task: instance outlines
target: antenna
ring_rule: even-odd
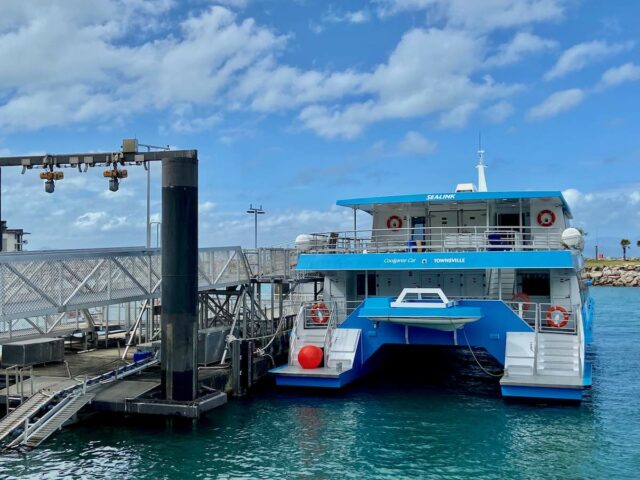
[[[486,166],[484,163],[484,155],[485,151],[482,149],[481,136],[481,131],[479,134],[479,141],[477,155],[478,153],[478,163],[476,167],[478,170],[478,191],[483,192],[487,192],[487,186],[485,174],[485,170]]]

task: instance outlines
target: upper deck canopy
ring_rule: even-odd
[[[424,203],[437,204],[451,202],[463,202],[504,201],[524,199],[547,198],[554,198],[561,201],[567,217],[572,218],[570,209],[565,199],[560,191],[532,191],[510,192],[463,192],[401,195],[361,198],[338,200],[337,205],[358,209],[371,213],[376,205],[389,204],[415,204]]]

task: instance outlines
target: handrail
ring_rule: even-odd
[[[314,233],[309,235],[306,242],[297,245],[299,252],[324,253],[377,253],[400,252],[452,251],[555,250],[564,248],[561,241],[562,229],[551,227],[534,227],[530,226],[516,227],[494,226],[457,226],[453,227],[422,227],[391,229],[377,229]]]
[[[337,325],[337,307],[335,303],[332,303],[329,320],[328,321],[323,345],[324,357],[324,363],[327,367],[329,360],[330,354],[333,341],[333,333]]]

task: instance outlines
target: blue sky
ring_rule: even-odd
[[[245,212],[249,203],[262,204],[268,213],[261,218],[261,244],[289,243],[298,233],[350,227],[350,212],[334,206],[336,199],[374,195],[451,191],[457,182],[474,180],[478,131],[482,131],[490,190],[565,190],[578,225],[587,229],[591,244],[597,235],[613,255],[620,237],[640,240],[640,145],[638,139],[640,65],[637,26],[640,3],[579,0],[398,0],[357,1],[231,0],[219,2],[203,0],[68,0],[64,2],[5,0],[0,7],[0,155],[117,150],[122,138],[135,136],[145,143],[200,150],[200,244],[252,246],[252,220]],[[70,248],[144,244],[145,209],[144,171],[133,167],[118,193],[110,193],[99,171],[82,174],[69,170],[52,195],[45,194],[37,173],[3,169],[3,217],[13,226],[31,231],[30,248]],[[154,174],[153,213],[160,213],[157,167]]]

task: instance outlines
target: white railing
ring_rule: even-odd
[[[331,335],[337,324],[337,319],[336,304],[332,302],[315,301],[311,302],[304,302],[300,304],[299,310],[291,331],[289,349],[289,364],[294,364],[294,357],[298,341],[303,337],[305,331],[314,333],[324,331],[322,343],[324,348],[325,356],[325,363],[331,343]]]
[[[468,227],[429,227],[390,229],[382,229],[316,233],[308,236],[308,242],[304,245],[299,245],[301,252],[318,253],[362,253],[417,252],[473,251],[538,250],[554,250],[563,249],[561,238],[562,229],[556,228],[532,227],[470,226]]]
[[[269,248],[260,248],[256,250],[243,250],[253,277],[264,279],[297,279],[310,276],[313,272],[301,271],[296,270],[299,252],[295,248],[287,247],[273,247]]]
[[[502,301],[508,306],[522,319],[533,328],[535,332],[569,334],[577,334],[580,327],[579,305],[575,305],[571,307],[565,306],[560,306],[562,310],[557,309],[558,305],[546,303]]]
[[[67,334],[86,324],[86,310],[94,308],[159,298],[161,294],[161,250],[134,247],[102,249],[32,252],[0,254],[0,343],[20,338]],[[198,289],[202,291],[250,282],[250,274],[241,247],[216,247],[199,249],[198,274]]]

